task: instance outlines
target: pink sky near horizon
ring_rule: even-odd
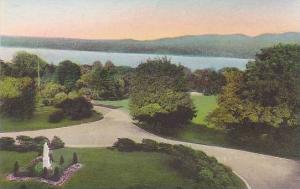
[[[282,0],[276,0],[271,3],[266,0],[246,0],[242,3],[236,0],[218,1],[198,0],[175,1],[166,0],[161,2],[154,0],[150,1],[124,0],[122,2],[113,0],[109,1],[103,0],[98,1],[92,0],[66,0],[62,1],[58,0],[28,0],[24,1],[16,0],[0,0],[0,34],[5,35],[28,36],[53,37],[81,38],[86,39],[123,39],[128,38],[144,40],[185,35],[214,34],[227,34],[240,33],[248,35],[258,35],[264,33],[300,32],[300,0],[292,0],[288,1]]]

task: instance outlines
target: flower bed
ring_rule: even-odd
[[[58,181],[55,181],[39,177],[22,177],[14,176],[14,174],[13,173],[8,175],[6,178],[10,181],[24,181],[33,180],[45,183],[56,186],[60,186],[62,185],[71,178],[73,174],[79,170],[82,166],[82,164],[78,163],[77,163],[70,166],[66,169],[63,172],[61,176]]]

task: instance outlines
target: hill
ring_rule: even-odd
[[[224,35],[217,35],[213,34],[207,35],[181,36],[182,37],[165,38],[154,40],[150,40],[140,41],[131,39],[117,40],[90,40],[82,39],[60,38],[21,37],[13,36],[1,36],[1,46],[22,47],[39,48],[62,49],[92,51],[117,52],[136,53],[172,54],[179,55],[206,56],[228,57],[247,58],[253,58],[256,52],[257,52],[262,48],[271,46],[280,43],[295,43],[300,44],[300,33],[294,32],[287,32],[289,33],[273,34],[264,34],[252,37],[240,34]]]

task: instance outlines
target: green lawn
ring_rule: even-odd
[[[213,127],[212,125],[208,125],[207,121],[205,119],[208,114],[209,113],[211,112],[217,107],[216,96],[198,96],[195,95],[191,96],[193,102],[195,106],[197,111],[197,116],[191,121],[196,124],[200,124],[205,125],[209,127]]]
[[[49,115],[56,110],[54,107],[46,106],[42,106],[44,107],[38,107],[35,112],[33,118],[24,120],[19,120],[11,118],[4,117],[0,117],[0,132],[18,131],[33,130],[45,129],[62,127],[79,124],[88,122],[92,122],[103,118],[102,114],[94,112],[92,116],[89,118],[84,119],[80,120],[73,120],[65,119],[58,123],[49,123],[48,120]]]
[[[191,121],[193,122],[189,124],[176,135],[175,138],[181,140],[194,143],[198,143],[210,145],[226,146],[228,145],[226,139],[226,137],[227,133],[222,129],[214,127],[214,125],[209,125],[205,119],[208,114],[214,110],[217,106],[216,96],[199,96],[193,95],[191,97],[197,111],[197,116]]]
[[[192,180],[185,179],[178,173],[174,170],[170,168],[167,162],[170,157],[168,155],[157,153],[135,152],[127,153],[98,148],[82,149],[78,149],[64,148],[66,149],[54,150],[54,159],[58,161],[61,154],[63,154],[65,161],[65,163],[72,158],[72,153],[76,150],[80,162],[84,165],[82,169],[74,175],[70,181],[60,188],[65,189],[90,189],[113,188],[126,188],[141,185],[146,185],[152,187],[165,189],[172,188],[179,186],[186,188],[193,188],[194,184]],[[26,165],[37,153],[23,153],[0,151],[0,189],[19,189],[20,185],[25,183],[28,189],[41,189],[52,188],[47,185],[35,182],[9,182],[4,179],[7,174],[12,170],[15,160],[19,161],[20,166]]]
[[[195,143],[210,145],[213,145],[227,147],[229,146],[227,139],[226,141],[227,134],[225,130],[223,129],[211,128],[201,125],[196,125],[192,123],[191,123],[181,130],[173,137],[172,138],[183,141]]]
[[[99,104],[111,106],[118,108],[119,108],[126,111],[127,112],[129,112],[129,99],[125,99],[121,100],[114,100],[116,101],[108,100],[96,100],[95,102]]]

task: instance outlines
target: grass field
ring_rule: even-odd
[[[186,188],[193,188],[193,181],[184,178],[168,166],[168,162],[169,156],[164,154],[140,152],[133,152],[127,153],[98,148],[84,149],[78,149],[64,148],[66,149],[54,150],[54,160],[58,160],[62,153],[66,162],[72,158],[72,153],[76,150],[80,162],[84,165],[82,169],[74,175],[70,181],[66,183],[63,187],[58,187],[64,189],[90,189],[113,188],[126,188],[135,186],[146,186],[165,189],[172,188],[179,186]],[[19,189],[21,184],[25,184],[28,189],[45,189],[52,188],[47,185],[35,182],[9,182],[4,179],[7,174],[11,172],[15,161],[19,161],[20,166],[24,166],[35,157],[36,153],[21,153],[0,151],[0,189]]]
[[[216,96],[203,96],[193,95],[191,97],[197,111],[197,116],[191,121],[193,122],[189,124],[176,135],[175,138],[181,140],[189,142],[196,143],[211,145],[224,146],[228,146],[226,139],[227,134],[224,129],[217,128],[212,125],[208,124],[206,120],[206,116],[216,108],[217,106]]]
[[[205,119],[207,115],[217,107],[216,96],[200,96],[193,95],[191,98],[195,106],[197,111],[197,115],[192,121],[193,123],[198,124],[205,125],[209,127],[213,127],[212,125],[208,125],[207,121]]]
[[[1,117],[0,118],[0,132],[18,131],[33,130],[45,129],[62,127],[79,124],[89,122],[91,122],[102,119],[102,114],[94,112],[92,116],[89,118],[84,119],[80,120],[73,120],[65,119],[58,123],[49,123],[48,120],[49,115],[56,110],[54,107],[46,106],[42,107],[38,107],[35,112],[33,118],[24,120],[19,120],[11,118]]]
[[[97,100],[94,102],[101,104],[111,106],[122,109],[123,110],[127,112],[129,112],[129,99],[124,99],[122,100],[118,100],[114,101],[108,100]]]

